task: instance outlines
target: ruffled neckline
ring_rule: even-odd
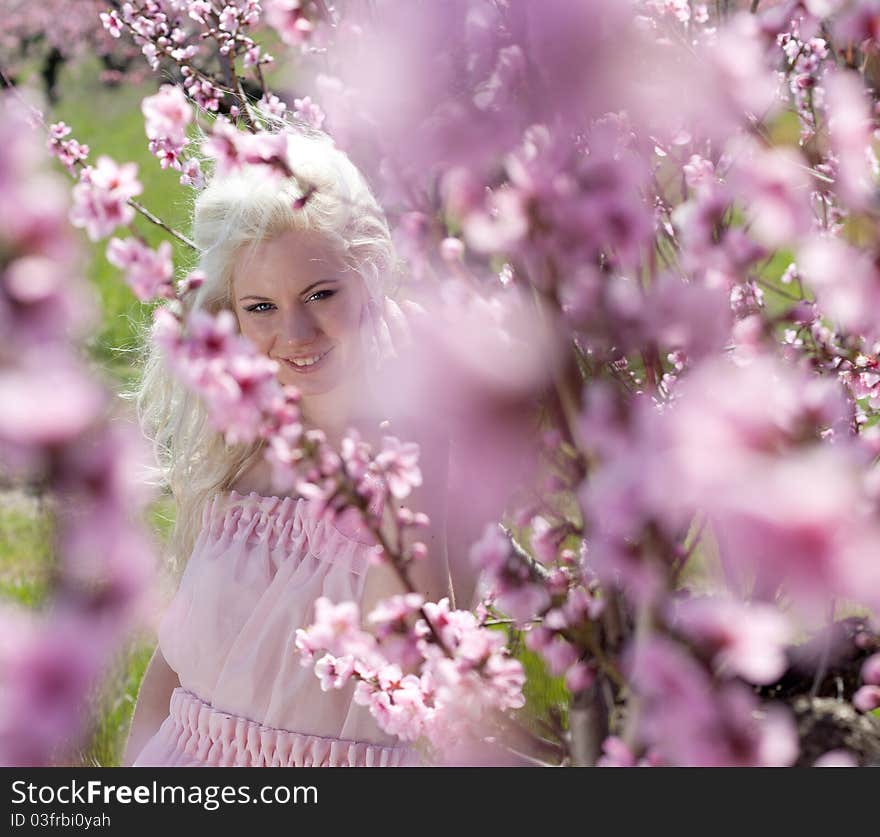
[[[291,512],[302,510],[315,519],[316,501],[300,497],[296,498],[289,496],[265,495],[254,491],[243,493],[231,489],[225,492],[220,492],[220,496],[229,501],[228,505],[243,503],[268,515]],[[376,546],[376,542],[371,533],[360,522],[357,512],[352,510],[347,517],[338,515],[332,518],[324,517],[322,521],[344,538],[366,547]]]

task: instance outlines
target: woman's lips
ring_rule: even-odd
[[[280,361],[288,368],[299,374],[304,375],[312,374],[321,369],[327,362],[327,357],[332,351],[332,347],[321,353],[317,353],[311,357],[319,356],[318,360],[308,365],[297,365],[292,360],[285,358],[280,358]]]

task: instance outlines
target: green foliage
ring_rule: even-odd
[[[565,685],[563,677],[557,677],[550,674],[540,656],[521,645],[515,651],[515,656],[523,665],[526,675],[526,683],[523,691],[526,702],[523,712],[523,720],[537,732],[541,733],[540,723],[544,722],[552,725],[552,713],[557,713],[566,729],[568,724],[568,708],[571,694]]]

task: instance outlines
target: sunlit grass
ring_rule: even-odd
[[[44,602],[51,563],[51,528],[46,515],[38,512],[38,503],[15,493],[0,508],[0,598],[31,608],[37,608]]]

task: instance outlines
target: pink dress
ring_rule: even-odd
[[[325,595],[333,602],[362,599],[371,543],[369,533],[316,516],[313,503],[300,499],[243,495],[233,492],[217,495],[204,510],[202,529],[177,590],[159,625],[159,646],[169,665],[178,673],[181,685],[172,694],[168,716],[134,761],[134,766],[395,766],[418,765],[419,753],[381,730],[366,708],[353,702],[354,681],[341,690],[323,691],[313,669],[301,666],[295,646],[295,630],[312,622],[314,600]]]

